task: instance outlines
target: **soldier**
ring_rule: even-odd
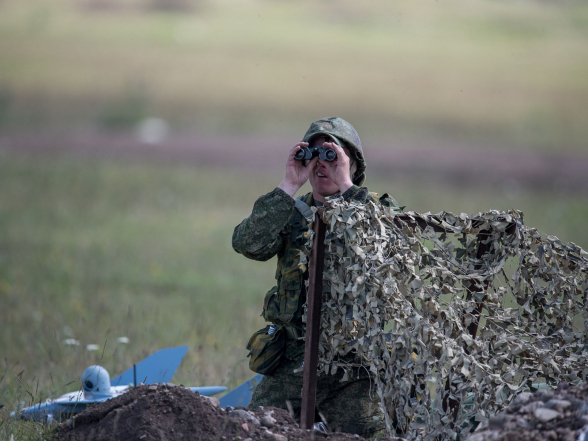
[[[392,207],[399,212],[398,203],[386,194],[380,197],[361,186],[365,180],[366,163],[358,134],[349,122],[337,117],[328,117],[312,123],[302,140],[289,150],[284,179],[276,189],[257,199],[250,216],[235,228],[233,236],[233,249],[253,260],[265,261],[278,254],[276,277],[277,283],[265,296],[262,315],[270,324],[252,336],[248,345],[251,369],[265,375],[254,391],[250,407],[271,406],[286,409],[288,401],[299,416],[301,405],[302,383],[302,364],[304,357],[304,324],[302,320],[303,307],[306,301],[306,290],[304,282],[308,279],[308,269],[299,261],[306,240],[304,236],[308,229],[308,220],[313,215],[308,206],[322,206],[326,197],[340,194],[345,200],[363,202],[371,201]],[[331,430],[367,435],[384,428],[378,401],[367,370],[355,370],[349,381],[341,382],[343,372],[333,375],[319,375],[317,382],[317,422],[321,412]],[[315,156],[307,162],[294,158],[299,150],[314,146],[333,149],[337,158],[331,161]],[[308,179],[313,191],[294,200],[295,194]]]

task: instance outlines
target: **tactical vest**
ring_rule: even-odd
[[[283,235],[285,245],[279,253],[276,274],[277,285],[270,289],[265,296],[262,315],[265,320],[281,326],[302,325],[303,306],[306,301],[306,289],[303,282],[307,276],[307,267],[299,262],[307,239],[306,234],[310,225],[299,210],[295,210],[284,231],[279,234]],[[374,202],[393,207],[398,213],[402,211],[394,199],[386,194],[379,197],[374,193],[369,193],[368,200]],[[313,205],[312,192],[298,198],[310,206]]]

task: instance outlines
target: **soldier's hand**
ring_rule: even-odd
[[[285,177],[278,187],[280,188],[292,197],[295,195],[298,190],[308,179],[309,175],[310,165],[316,162],[316,157],[309,161],[306,167],[303,165],[303,161],[295,160],[294,156],[301,148],[310,145],[306,142],[299,142],[293,147],[291,149],[288,154]]]
[[[333,142],[325,142],[323,145],[324,148],[332,148],[337,154],[337,159],[334,161],[325,161],[321,160],[320,162],[328,171],[330,179],[337,185],[341,194],[348,190],[353,184],[351,177],[351,163],[350,159],[342,148],[337,144]]]

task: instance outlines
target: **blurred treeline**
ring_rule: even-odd
[[[363,132],[385,136],[416,133],[465,139],[475,146],[480,138],[505,148],[576,151],[584,150],[588,127],[588,5],[581,1],[460,1],[412,2],[298,1],[146,0],[3,0],[0,4],[0,129],[119,129],[133,126],[146,117],[162,118],[174,128],[207,133],[297,133],[317,116],[341,115],[363,128]]]

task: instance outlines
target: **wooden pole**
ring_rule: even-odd
[[[314,428],[317,381],[318,353],[318,347],[320,335],[320,325],[322,301],[322,295],[324,260],[324,244],[326,227],[320,212],[315,215],[314,232],[314,241],[311,255],[309,271],[309,289],[307,297],[307,316],[303,378],[302,402],[301,407],[301,428],[309,430]]]

